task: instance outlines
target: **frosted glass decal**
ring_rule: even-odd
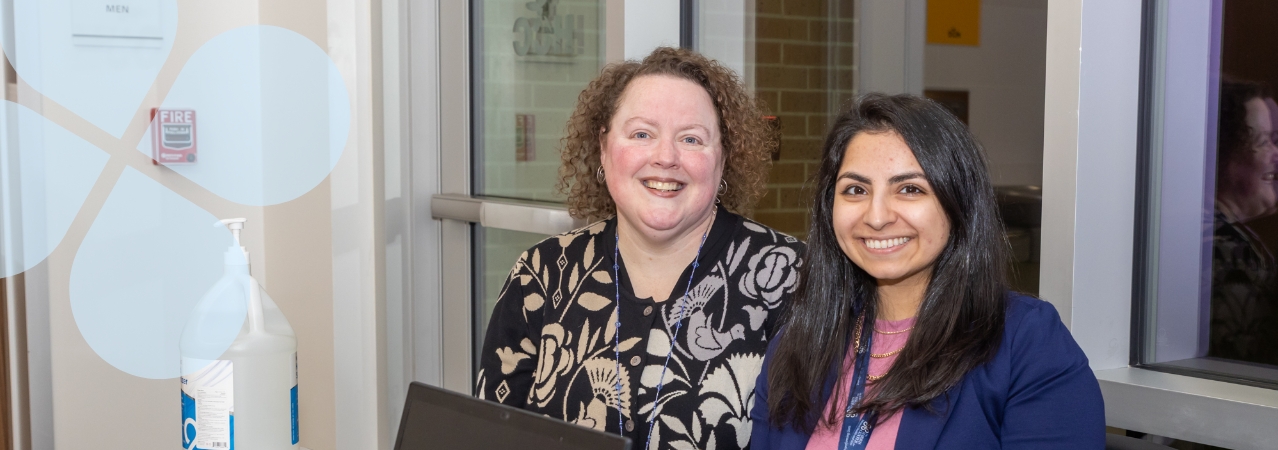
[[[27,108],[4,100],[0,113],[0,151],[0,235],[0,277],[7,277],[26,271],[48,257],[61,241],[97,179],[108,158],[106,153]]]
[[[171,169],[222,197],[239,203],[258,206],[276,204],[295,199],[318,185],[335,166],[346,145],[350,129],[351,107],[345,83],[335,64],[322,49],[303,36],[287,29],[270,26],[247,26],[228,31],[205,43],[185,65],[160,108],[194,110],[198,117],[195,133],[200,156],[194,164],[170,165]],[[141,153],[152,155],[152,139],[149,132],[136,147]]]
[[[294,200],[318,186],[336,166],[351,134],[352,106],[345,80],[326,51],[304,36],[284,28],[256,25],[228,30],[206,41],[186,59],[172,81],[155,79],[167,61],[176,30],[178,8],[174,0],[70,0],[55,2],[14,0],[11,29],[0,29],[0,44],[23,82],[50,102],[53,122],[25,107],[6,101],[0,111],[0,278],[24,272],[47,258],[61,243],[82,208],[93,222],[74,253],[68,289],[71,311],[80,334],[99,357],[121,371],[141,378],[166,379],[182,376],[182,351],[210,360],[226,352],[245,322],[247,294],[236,286],[215,285],[223,275],[224,251],[232,240],[226,228],[211,226],[218,218],[150,177],[178,174],[220,198],[246,205],[267,206]],[[191,154],[162,172],[127,167],[114,184],[97,185],[112,155],[101,149],[134,148],[148,156],[153,156],[152,126],[121,143],[91,129],[71,128],[92,138],[88,142],[57,123],[84,121],[119,139],[142,112],[153,108],[183,114],[183,121],[168,121],[163,144]],[[190,327],[195,347],[178,348],[192,311],[204,295],[217,296],[216,310]],[[111,191],[103,204],[85,203],[94,188]]]
[[[175,378],[181,374],[179,342],[191,310],[223,274],[223,253],[233,240],[226,227],[213,227],[216,217],[133,169],[125,169],[77,252],[70,277],[70,300],[72,312],[80,332],[93,350],[106,361],[120,370],[139,377],[154,379]],[[246,300],[242,291],[220,297],[226,304],[220,309],[229,313],[207,319],[201,324],[200,355],[218,355],[226,350],[239,332],[244,321]]]
[[[177,5],[175,0],[114,0],[110,2],[82,0],[62,1],[12,0],[13,30],[0,30],[4,52],[21,78],[34,89],[110,134],[120,138],[136,114],[170,52],[177,27]]]

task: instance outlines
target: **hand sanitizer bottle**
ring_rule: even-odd
[[[297,339],[286,318],[250,273],[247,252],[239,241],[246,218],[220,220],[215,226],[225,226],[231,230],[235,242],[224,254],[225,271],[223,276],[198,303],[184,329],[180,343],[182,359],[182,448],[186,450],[298,450]],[[243,316],[240,331],[228,348],[225,344],[226,334],[225,324]]]

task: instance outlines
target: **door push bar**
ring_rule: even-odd
[[[433,219],[448,219],[480,224],[484,227],[549,235],[564,233],[586,225],[585,221],[572,218],[564,206],[533,202],[452,194],[437,194],[432,196],[431,211]]]

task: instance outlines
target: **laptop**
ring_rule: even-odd
[[[632,442],[628,438],[583,427],[509,406],[479,399],[417,382],[413,382],[409,389],[394,450],[456,449],[587,450],[629,450]]]

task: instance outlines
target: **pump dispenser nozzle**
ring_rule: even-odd
[[[240,232],[244,227],[244,225],[247,220],[246,218],[233,218],[229,219],[222,219],[212,225],[215,227],[225,226],[231,231],[236,244],[237,245],[242,245],[240,241]]]
[[[240,234],[247,220],[246,218],[231,218],[229,219],[222,219],[212,225],[215,227],[220,227],[224,226],[230,230],[233,236],[234,242],[233,246],[227,250],[225,261],[227,265],[236,264],[248,265],[248,253],[245,247],[242,246]],[[238,247],[239,254],[232,252]],[[242,262],[237,259],[242,254]]]

